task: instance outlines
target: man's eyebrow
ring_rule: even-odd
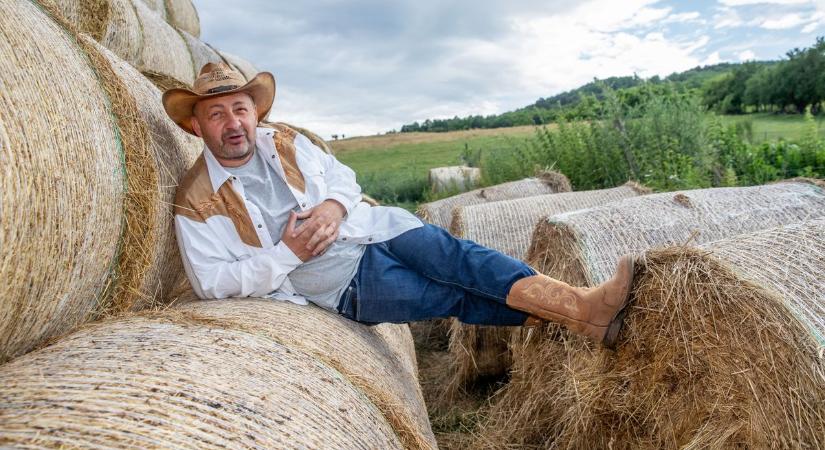
[[[221,104],[212,104],[214,105],[210,105],[207,109],[209,110],[213,109],[217,107],[218,108],[224,109],[224,106]]]

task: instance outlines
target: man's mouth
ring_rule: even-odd
[[[231,145],[237,145],[241,144],[245,142],[245,134],[241,133],[239,134],[234,134],[230,135],[225,138],[226,143],[230,144]]]

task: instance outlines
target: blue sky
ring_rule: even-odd
[[[302,125],[328,138],[331,134],[362,135],[381,133],[421,119],[506,112],[601,77],[637,74],[641,76],[666,75],[700,65],[729,61],[780,59],[790,48],[812,46],[817,36],[825,35],[825,0],[707,0],[686,2],[643,0],[595,0],[575,2],[555,0],[424,0],[408,1],[368,0],[343,1],[331,0],[277,1],[265,0],[193,0],[201,18],[202,39],[222,50],[242,56],[262,70],[273,72],[279,84],[272,118]]]

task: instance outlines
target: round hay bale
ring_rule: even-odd
[[[381,410],[407,448],[423,449],[436,447],[423,398],[418,384],[415,354],[409,329],[406,325],[385,324],[373,328],[364,326],[314,306],[303,306],[263,299],[259,300],[234,299],[230,301],[221,300],[193,302],[176,308],[191,319],[215,321],[225,328],[242,330],[258,336],[264,336],[290,348],[310,355],[341,372]]]
[[[197,38],[185,31],[180,29],[178,30],[186,43],[192,58],[193,70],[196,75],[199,73],[201,68],[208,63],[213,62],[213,63],[224,62],[223,58],[211,47]]]
[[[652,248],[691,243],[700,244],[825,215],[825,190],[809,182],[784,182],[756,187],[707,189],[649,195],[622,200],[608,205],[553,216],[537,224],[527,260],[540,271],[572,284],[593,285],[609,278],[620,255],[647,251]],[[512,335],[513,364],[510,381],[500,393],[488,414],[487,431],[478,442],[488,448],[504,445],[535,445],[555,439],[563,416],[577,413],[566,409],[573,400],[563,401],[571,395],[564,382],[570,372],[589,362],[588,354],[593,350],[587,342],[569,335],[557,326],[549,324],[539,330],[523,331]]]
[[[51,448],[305,448],[402,449],[402,442],[379,410],[347,376],[304,351],[294,349],[266,336],[224,326],[218,321],[188,318],[181,313],[168,312],[160,316],[125,318],[88,327],[49,347],[20,358],[0,368],[0,446],[39,446]]]
[[[125,149],[128,186],[125,205],[126,225],[119,263],[119,276],[111,310],[118,311],[140,309],[162,302],[183,276],[183,269],[175,234],[172,206],[177,184],[199,155],[203,146],[202,141],[185,133],[166,115],[161,102],[161,92],[128,63],[120,59],[88,36],[83,36],[88,54],[97,67],[100,77],[110,96],[115,114],[121,130]]]
[[[443,199],[421,205],[416,213],[428,222],[446,229],[450,228],[453,208],[460,206],[465,206],[497,201],[554,193],[572,191],[569,181],[564,175],[557,172],[545,172],[537,177],[529,178],[474,190]]]
[[[462,166],[445,167],[431,168],[428,173],[428,178],[431,191],[435,193],[448,192],[464,192],[475,187],[479,184],[481,177],[481,168]]]
[[[99,302],[105,303],[108,295],[103,292],[112,281],[123,223],[122,209],[125,184],[123,151],[107,96],[77,41],[33,2],[21,0],[0,0],[0,95],[0,254],[0,362],[30,350],[49,338],[62,333],[88,318]]]
[[[240,57],[233,54],[222,51],[218,52],[228,64],[243,74],[247,81],[251,80],[259,71],[252,63]]]
[[[96,40],[125,60],[136,65],[139,60],[142,48],[142,35],[141,24],[131,0],[62,0],[53,3],[61,13],[63,17],[79,31],[90,35]]]
[[[132,0],[139,20],[142,32],[142,48],[136,67],[143,71],[149,71],[167,75],[181,82],[191,86],[195,78],[195,72],[193,66],[193,59],[188,47],[182,36],[160,16],[149,8],[143,0]]]
[[[199,18],[196,9],[191,0],[166,0],[167,20],[175,27],[195,37],[200,37],[201,32]],[[196,70],[200,68],[198,66]]]
[[[754,187],[702,189],[654,194],[627,199],[604,206],[557,215],[539,222],[534,232],[526,260],[539,271],[571,283],[582,285],[596,285],[608,279],[614,271],[616,263],[622,254],[641,252],[656,246],[685,244],[692,242],[699,244],[735,235],[825,215],[825,189],[805,181],[791,181]]]
[[[575,399],[564,418],[557,444],[567,448],[603,447],[615,442],[624,448],[735,448],[825,448],[825,433],[825,285],[825,220],[821,219],[741,236],[696,248],[673,248],[648,252],[635,289],[634,309],[628,316],[622,344],[616,352],[601,351],[569,374],[565,397]]]
[[[605,204],[627,198],[650,193],[650,190],[634,182],[630,182],[625,185],[610,189],[531,196],[525,198],[455,207],[450,232],[457,237],[474,241],[518,259],[522,259],[529,245],[530,235],[537,222],[543,217]],[[450,389],[460,389],[482,377],[500,377],[504,375],[512,363],[509,347],[512,332],[519,327],[495,327],[463,324],[453,318],[450,330],[450,349],[453,376],[450,382]]]
[[[134,0],[140,2],[156,13],[165,21],[167,20],[168,14],[167,15],[166,0]]]

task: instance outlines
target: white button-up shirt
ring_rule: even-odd
[[[243,241],[235,224],[229,217],[219,214],[210,215],[200,221],[175,211],[176,234],[186,273],[196,294],[202,298],[223,298],[239,296],[269,297],[306,305],[306,300],[296,292],[286,276],[303,262],[282,241],[274,242],[257,206],[246,200],[242,183],[221,166],[209,149],[204,145],[202,157],[206,164],[196,164],[192,171],[207,170],[212,192],[203,194],[206,203],[227,182],[243,201],[262,247],[256,247]],[[325,153],[302,135],[298,134],[294,140],[297,164],[305,182],[305,192],[288,185],[302,211],[309,209],[328,199],[337,201],[348,211],[340,226],[338,240],[347,242],[368,244],[386,241],[406,231],[422,226],[422,222],[407,211],[396,207],[372,207],[361,200],[361,190],[356,181],[354,172],[331,155]],[[277,174],[286,182],[285,174],[273,140],[274,135],[281,131],[258,127],[256,139],[257,151],[264,152],[267,161]],[[189,211],[198,210],[199,197],[191,204],[175,206]],[[183,182],[179,189],[188,189],[189,185]],[[187,174],[188,179],[198,174]]]

